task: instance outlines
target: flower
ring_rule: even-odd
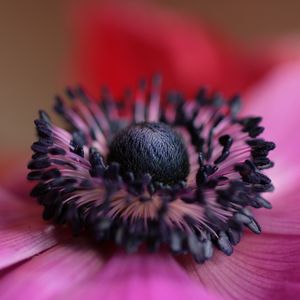
[[[211,259],[200,265],[196,264],[193,258],[181,257],[178,261],[186,270],[189,275],[199,281],[199,285],[190,281],[174,259],[166,252],[149,254],[142,252],[130,255],[111,251],[103,251],[85,236],[72,238],[64,227],[55,228],[51,223],[42,222],[40,209],[37,205],[21,197],[16,184],[10,185],[10,190],[0,189],[1,231],[0,237],[1,267],[0,291],[2,299],[51,299],[67,298],[71,295],[74,299],[106,297],[116,299],[125,294],[131,299],[140,299],[146,295],[155,299],[182,299],[186,297],[197,299],[216,299],[210,292],[215,292],[229,299],[281,299],[285,297],[295,297],[299,288],[299,257],[300,239],[298,187],[297,183],[299,179],[298,157],[299,136],[295,131],[298,127],[297,105],[300,93],[298,81],[300,74],[300,65],[293,63],[278,67],[250,88],[245,95],[247,102],[245,113],[249,114],[253,113],[264,116],[263,125],[267,124],[266,137],[276,142],[277,148],[273,154],[276,164],[270,175],[276,186],[276,192],[270,193],[268,199],[274,207],[271,211],[258,210],[254,212],[263,229],[262,235],[256,236],[246,232],[241,242],[236,246],[232,256],[228,257],[217,251]],[[205,290],[201,288],[204,284]]]
[[[43,217],[47,220],[52,219],[60,224],[69,223],[75,234],[89,230],[99,242],[109,240],[131,252],[137,252],[142,244],[147,244],[149,251],[157,251],[161,245],[167,245],[174,254],[190,253],[199,264],[213,256],[213,244],[227,255],[232,255],[234,245],[239,243],[244,225],[257,234],[261,232],[260,227],[247,207],[271,209],[271,204],[260,195],[274,189],[271,180],[260,171],[274,166],[267,156],[275,147],[274,143],[258,138],[263,130],[260,117],[238,118],[240,103],[238,96],[227,102],[218,94],[207,96],[205,90],[200,90],[195,99],[186,102],[177,92],[170,95],[165,107],[160,108],[160,77],[154,76],[148,102],[147,91],[143,81],[131,106],[129,97],[121,102],[132,108],[120,109],[107,91],[103,93],[100,107],[80,88],[67,88],[67,95],[71,102],[69,106],[60,96],[56,98],[55,110],[67,121],[72,130],[69,132],[54,125],[45,111],[40,111],[40,117],[35,123],[39,139],[31,146],[34,153],[28,167],[31,171],[28,175],[28,180],[39,181],[30,194],[44,207]]]
[[[123,269],[125,273],[129,272],[129,286],[132,281],[138,283],[138,279],[132,278],[133,274],[144,274],[145,268],[144,264],[149,261],[149,277],[140,282],[156,285],[152,275],[157,265],[169,268],[166,277],[168,288],[176,286],[176,280],[180,281],[185,278],[173,259],[167,253],[151,254],[141,254],[124,257],[124,254],[104,253],[95,245],[83,238],[71,239],[61,227],[57,233],[52,225],[46,225],[39,221],[40,217],[37,207],[33,204],[14,199],[8,192],[0,199],[10,198],[10,207],[4,199],[4,205],[0,207],[5,210],[6,219],[2,220],[5,229],[7,227],[8,249],[2,241],[2,254],[4,266],[10,265],[47,249],[44,253],[7,272],[0,283],[0,287],[6,288],[6,295],[12,297],[22,291],[34,296],[34,292],[40,287],[38,298],[65,297],[65,293],[74,295],[74,298],[88,294],[96,297],[98,289],[107,283],[123,292],[122,286],[116,282],[112,282],[118,272]],[[299,207],[293,189],[298,187],[292,181],[288,181],[289,186],[280,185],[280,180],[287,182],[283,176],[287,172],[280,172],[280,177],[274,172],[273,176],[279,188],[279,194],[274,193],[272,202],[276,204],[273,210],[256,214],[265,229],[261,236],[251,236],[246,233],[232,256],[228,257],[216,252],[213,258],[200,265],[186,258],[181,258],[182,264],[187,270],[189,274],[194,275],[208,288],[232,299],[258,297],[266,299],[275,293],[281,292],[285,285],[299,278],[298,269],[294,267],[299,264],[298,252],[299,248],[299,226],[298,217]],[[295,105],[298,91],[298,87],[293,79],[298,77],[300,70],[293,65],[278,70],[277,74],[272,75],[252,92],[253,99],[265,98],[264,106],[260,110],[265,111],[267,107],[271,114],[266,114],[266,121],[272,129],[272,116],[276,118],[281,116],[282,106],[278,109],[271,105],[276,100],[286,93],[287,88],[296,93],[291,95],[285,105]],[[287,139],[285,131],[272,130],[270,134],[279,145],[277,152],[277,159],[280,163],[280,150],[285,149],[280,147],[280,141]],[[292,150],[283,166],[292,166],[292,162],[297,161],[297,155]],[[109,254],[113,255],[100,273],[96,275]],[[187,281],[186,289],[190,289],[197,295],[197,289]],[[37,280],[21,275],[29,272],[36,275]],[[52,284],[48,289],[44,289],[43,282],[48,279]],[[290,126],[295,126],[296,119],[290,119]],[[180,271],[178,277],[173,278],[175,270]],[[13,289],[8,289],[10,282],[14,282]],[[296,138],[293,142],[297,145],[300,141]],[[97,282],[104,279],[103,285]],[[290,207],[291,204],[295,205],[291,211]],[[46,134],[45,127],[41,133]],[[297,176],[296,172],[291,171],[293,175]],[[42,113],[42,119],[47,117]],[[254,108],[248,107],[249,112]],[[124,282],[123,288],[128,287]],[[287,202],[280,202],[283,198]],[[127,269],[133,269],[136,273]]]
[[[101,98],[102,109],[80,88],[66,90],[71,103],[69,107],[61,97],[56,98],[55,110],[67,121],[73,131],[69,132],[54,125],[45,111],[40,111],[40,118],[35,121],[39,140],[31,145],[34,154],[27,167],[32,170],[27,178],[38,182],[31,193],[45,209],[43,215],[45,220],[53,219],[58,223],[70,223],[75,234],[85,230],[90,231],[100,243],[109,240],[124,247],[129,252],[136,252],[142,244],[147,244],[150,251],[155,251],[166,243],[174,254],[191,253],[196,262],[201,263],[213,256],[213,243],[228,256],[233,252],[232,246],[239,242],[244,225],[255,233],[260,233],[260,227],[246,206],[271,209],[271,204],[261,197],[261,193],[274,190],[271,180],[260,171],[274,166],[267,156],[275,147],[274,143],[258,138],[264,128],[259,125],[261,117],[238,118],[239,98],[235,97],[227,104],[219,94],[207,96],[205,90],[200,90],[195,100],[187,101],[178,94],[172,92],[163,110],[160,103],[160,78],[154,77],[148,100],[143,81],[130,109],[119,109],[109,93],[105,91]],[[130,97],[120,102],[130,104]]]

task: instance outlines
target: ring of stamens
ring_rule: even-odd
[[[39,139],[31,146],[34,153],[28,166],[31,170],[27,179],[39,181],[31,193],[45,209],[43,217],[59,223],[70,223],[75,234],[85,231],[91,231],[98,241],[111,240],[130,251],[135,251],[143,244],[147,244],[150,250],[155,251],[162,245],[167,245],[174,254],[190,253],[200,264],[212,256],[214,245],[229,256],[233,252],[233,246],[239,242],[243,228],[247,227],[255,233],[260,233],[261,229],[251,213],[251,208],[271,208],[271,204],[262,197],[261,193],[272,191],[273,187],[270,179],[261,172],[273,165],[268,156],[269,151],[274,149],[274,143],[258,138],[264,129],[260,126],[261,118],[254,117],[238,119],[239,101],[237,96],[226,102],[220,95],[209,96],[202,89],[194,100],[184,102],[180,94],[172,94],[160,109],[159,80],[155,80],[148,99],[146,90],[143,84],[137,91],[132,108],[119,108],[109,94],[105,93],[99,105],[88,96],[81,88],[67,89],[67,95],[71,102],[69,107],[61,97],[56,98],[55,110],[72,126],[70,132],[55,126],[45,112],[40,112],[40,118],[35,121]],[[122,160],[116,159],[120,153],[109,158],[113,137],[132,124],[167,124],[182,140],[187,150],[189,163],[188,176],[181,176],[181,180],[164,181],[164,177],[158,177],[149,169],[143,169],[142,173],[125,168]]]

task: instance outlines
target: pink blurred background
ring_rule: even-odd
[[[65,74],[65,63],[72,52],[70,45],[70,36],[66,24],[65,16],[70,4],[74,5],[74,1],[60,0],[33,0],[23,1],[14,0],[0,2],[0,29],[1,35],[0,58],[0,125],[1,151],[9,151],[13,153],[24,153],[25,158],[29,156],[29,148],[33,139],[34,131],[32,122],[39,108],[50,109],[52,104],[53,95],[60,91],[67,82]],[[188,1],[164,0],[150,1],[167,10],[176,11],[183,15],[191,16],[197,20],[205,21],[251,47],[253,43],[264,43],[268,38],[284,36],[290,38],[300,33],[300,1],[294,0],[277,1],[265,0],[241,1],[237,0],[217,1],[192,0]],[[129,6],[141,1],[125,1]]]

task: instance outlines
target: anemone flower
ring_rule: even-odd
[[[168,96],[159,92],[160,80],[155,79],[150,90],[142,83],[133,95],[127,94],[127,107],[119,107],[122,103],[114,101],[107,90],[103,91],[100,106],[80,88],[68,89],[66,97],[56,99],[55,109],[69,124],[66,130],[56,126],[42,110],[36,124],[39,140],[32,145],[33,152],[28,178],[38,182],[32,193],[44,209],[43,217],[51,221],[42,221],[40,207],[23,196],[16,182],[12,180],[6,189],[1,188],[0,263],[1,270],[0,287],[1,299],[101,299],[247,299],[271,299],[296,298],[299,292],[300,236],[298,187],[299,175],[299,154],[298,113],[300,65],[293,63],[278,66],[269,74],[250,84],[244,97],[247,101],[241,114],[238,113],[239,102],[236,96],[225,102],[221,95],[201,92],[188,99],[176,92]],[[272,163],[268,156],[274,145],[270,140],[278,146],[272,153],[275,167],[264,172]],[[276,187],[275,192],[267,193],[264,199],[260,193],[273,190],[269,176]],[[264,136],[257,116],[263,116]],[[75,237],[69,234],[71,227]],[[233,81],[227,85],[233,87]]]
[[[41,222],[39,210],[36,205],[15,198],[8,192],[2,191],[1,268],[6,267],[0,282],[2,299],[21,299],[27,297],[35,299],[58,299],[70,296],[74,299],[105,297],[109,299],[118,299],[124,295],[130,299],[139,299],[147,293],[148,299],[163,299],[168,298],[215,299],[209,292],[221,294],[225,299],[269,299],[276,296],[280,299],[298,285],[299,276],[299,205],[297,197],[297,148],[300,138],[289,139],[290,128],[297,126],[298,119],[289,108],[297,105],[299,66],[284,66],[262,82],[247,95],[252,100],[244,112],[259,111],[264,114],[269,136],[279,144],[274,156],[278,165],[271,174],[278,191],[268,196],[274,207],[271,211],[263,209],[251,214],[247,206],[270,208],[269,202],[261,197],[259,193],[272,189],[270,181],[260,170],[272,165],[266,154],[275,146],[256,136],[262,132],[258,118],[239,117],[236,113],[237,101],[223,102],[219,95],[208,97],[202,92],[193,100],[185,102],[177,95],[164,110],[159,109],[157,84],[153,88],[149,104],[144,106],[143,88],[138,91],[133,111],[117,117],[118,110],[108,95],[101,110],[81,89],[67,90],[72,105],[67,107],[61,98],[57,98],[56,109],[72,126],[73,134],[55,126],[43,111],[36,123],[40,140],[31,146],[35,152],[29,166],[32,170],[27,177],[40,181],[32,191],[44,208],[44,219],[53,218],[56,222],[69,224],[80,237],[69,237],[67,228]],[[162,140],[172,149],[172,156],[154,155],[152,151],[164,151]],[[184,274],[182,267],[199,281],[199,286]],[[263,234],[255,235],[242,228],[247,227],[256,233],[261,233],[257,220],[262,224]],[[144,150],[139,156],[133,156],[140,144]],[[196,119],[203,128],[194,134]],[[116,244],[135,255],[114,249]],[[109,146],[106,143],[105,131],[111,140]],[[276,105],[285,96],[284,105]],[[285,113],[290,114],[287,121]],[[186,172],[187,158],[189,167]]]

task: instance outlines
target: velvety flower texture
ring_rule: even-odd
[[[299,108],[300,87],[298,83],[300,76],[300,62],[281,63],[259,80],[244,81],[249,84],[243,95],[247,102],[243,113],[263,116],[263,126],[267,128],[264,134],[267,139],[275,142],[278,146],[271,156],[276,163],[274,168],[268,171],[276,187],[276,191],[267,197],[274,207],[271,211],[255,211],[255,217],[263,227],[263,233],[257,236],[246,233],[232,256],[228,257],[217,251],[213,258],[201,265],[196,264],[192,258],[184,256],[176,260],[167,252],[152,253],[141,252],[129,255],[116,251],[113,246],[107,245],[104,250],[85,237],[75,238],[71,236],[67,228],[57,227],[41,220],[41,208],[22,194],[22,187],[16,175],[15,181],[4,179],[0,193],[0,266],[1,270],[0,287],[1,299],[103,299],[199,299],[274,299],[295,298],[299,291],[300,269],[300,207],[298,182],[300,178],[298,148],[300,144],[300,137],[297,131],[299,124],[298,112]],[[224,79],[224,88],[228,79],[220,75],[220,85]],[[180,87],[192,93],[192,87]],[[249,69],[244,65],[243,72],[247,73]],[[218,51],[222,54],[222,47],[217,46]],[[235,88],[233,79],[230,91]],[[181,74],[174,72],[179,79]],[[242,87],[237,83],[237,89]],[[228,68],[233,64],[229,63]]]

